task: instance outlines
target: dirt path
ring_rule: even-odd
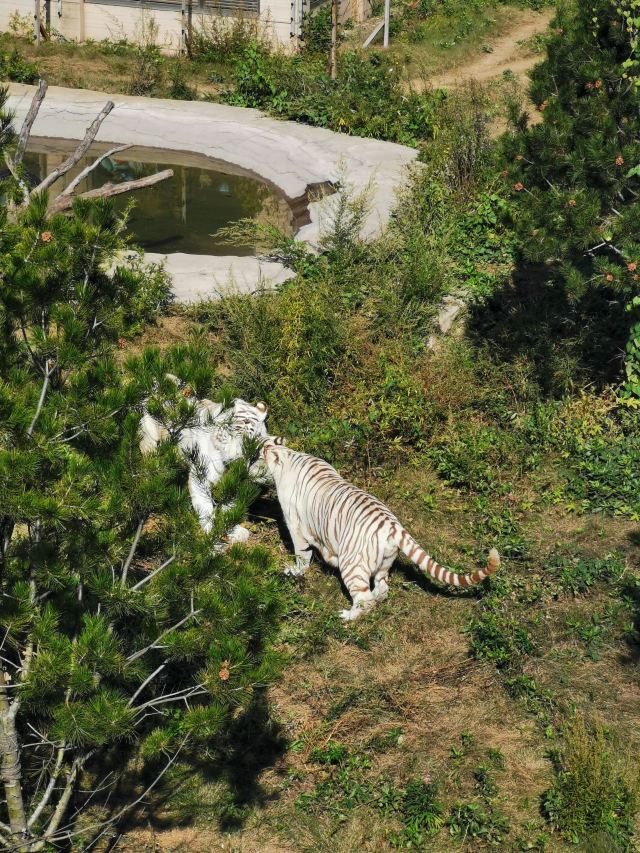
[[[532,53],[525,45],[519,44],[546,29],[554,13],[548,8],[541,12],[529,10],[514,10],[510,18],[508,31],[493,39],[488,39],[487,43],[493,50],[489,53],[482,53],[441,74],[434,75],[429,81],[433,87],[452,87],[470,78],[481,83],[499,77],[508,69],[520,78],[541,59],[540,54]]]

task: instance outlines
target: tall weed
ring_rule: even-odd
[[[161,53],[158,44],[159,27],[155,19],[143,12],[140,21],[136,38],[136,45],[133,51],[133,64],[130,78],[127,88],[127,93],[131,95],[150,95],[156,92],[161,85],[164,75],[164,58]]]
[[[544,794],[542,800],[543,811],[552,826],[575,843],[583,842],[601,845],[608,840],[612,849],[623,851],[631,850],[634,818],[640,806],[637,769],[628,767],[614,754],[602,727],[598,725],[590,726],[581,715],[576,715],[564,728],[565,747],[556,758],[555,777],[552,786]]]
[[[202,15],[197,20],[191,36],[190,52],[191,58],[198,62],[229,63],[238,61],[252,46],[262,54],[267,54],[269,49],[266,31],[258,18],[239,15],[224,17],[213,15]]]

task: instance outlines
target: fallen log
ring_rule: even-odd
[[[71,207],[75,198],[90,199],[104,198],[138,190],[154,185],[173,176],[173,170],[169,169],[138,179],[117,184],[108,183],[98,188],[87,191],[78,195],[59,195],[50,206],[49,213],[61,212]]]

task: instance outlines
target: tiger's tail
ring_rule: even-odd
[[[490,550],[486,568],[477,570],[471,574],[458,574],[445,568],[437,563],[438,562],[428,555],[405,529],[400,535],[399,545],[400,549],[420,570],[441,582],[448,585],[463,588],[476,585],[499,569],[501,561],[498,551],[494,548]]]

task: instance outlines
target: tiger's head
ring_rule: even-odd
[[[268,436],[261,446],[259,459],[273,475],[274,470],[278,468],[282,462],[284,455],[283,450],[286,451],[286,442],[284,438],[280,436]]]

